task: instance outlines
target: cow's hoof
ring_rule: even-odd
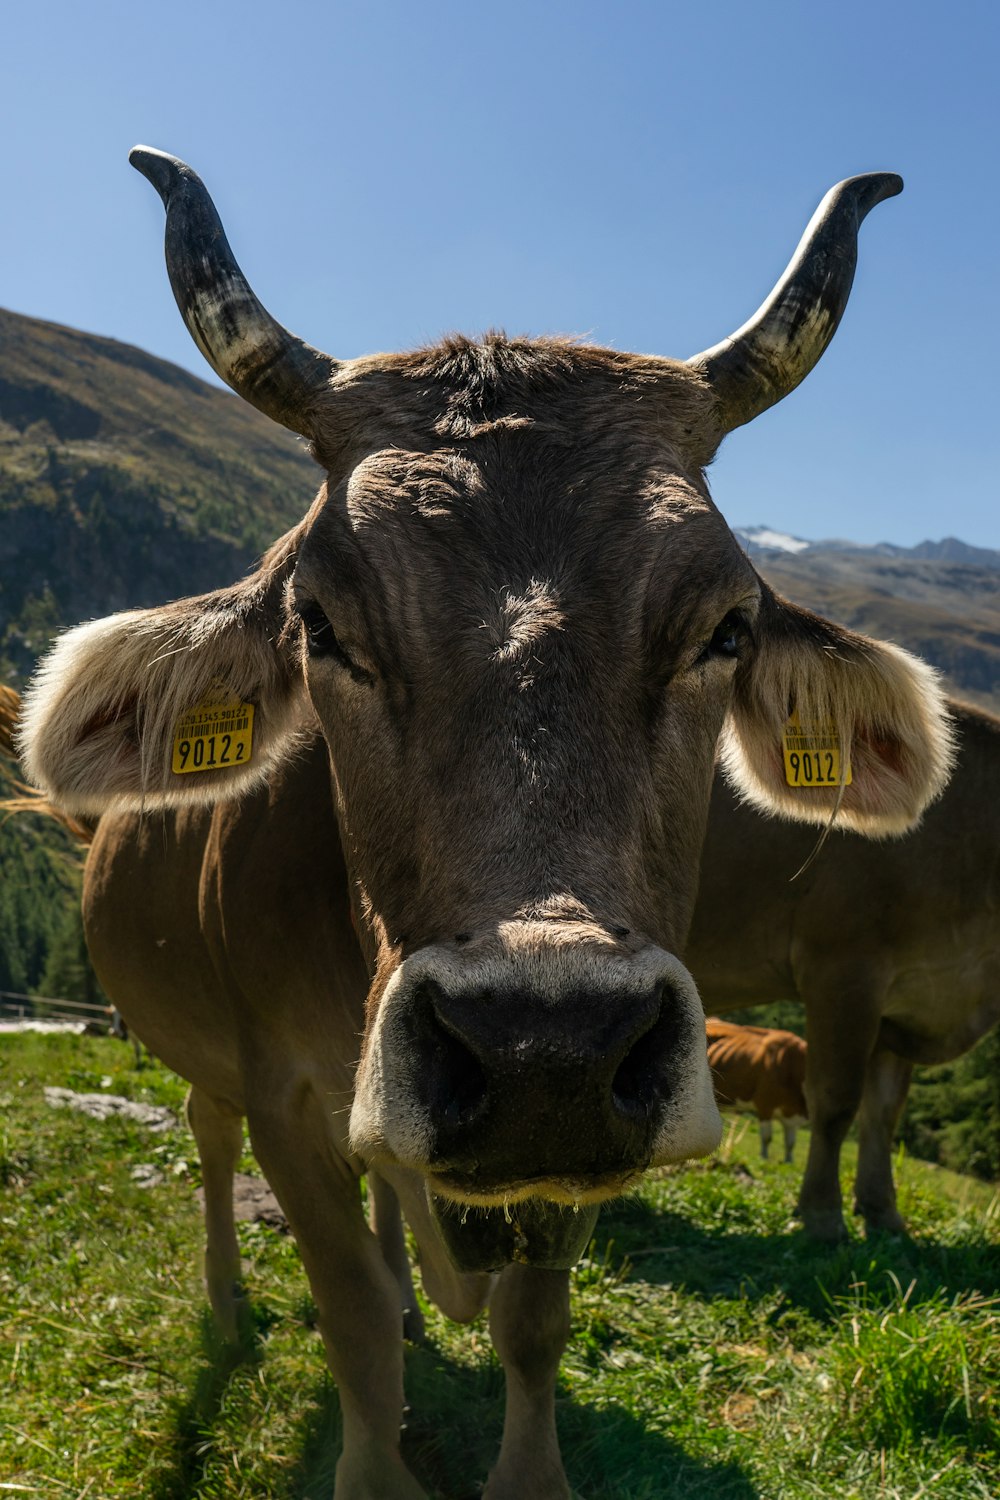
[[[397,1454],[377,1459],[372,1455],[365,1461],[356,1462],[350,1456],[343,1453],[337,1465],[333,1500],[427,1500],[426,1492],[415,1480]]]
[[[820,1242],[832,1244],[842,1243],[848,1239],[847,1229],[840,1209],[808,1209],[800,1207],[798,1211],[806,1234],[809,1238]]]
[[[238,1282],[227,1280],[223,1286],[210,1288],[210,1296],[215,1332],[225,1345],[239,1347],[251,1316],[249,1305]]]
[[[906,1222],[896,1208],[875,1208],[855,1203],[854,1212],[864,1217],[866,1234],[909,1235]]]
[[[572,1493],[560,1464],[558,1470],[553,1468],[544,1474],[535,1473],[529,1477],[523,1470],[511,1482],[511,1476],[498,1466],[491,1473],[483,1493],[483,1500],[572,1500]]]

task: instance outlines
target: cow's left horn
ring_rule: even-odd
[[[827,193],[810,222],[783,277],[755,315],[729,338],[688,360],[688,365],[704,372],[716,395],[723,434],[748,422],[792,391],[817,363],[835,333],[849,297],[857,260],[857,238],[860,225],[873,206],[903,190],[902,178],[892,173],[869,173],[843,180]]]
[[[135,146],[128,159],[157,189],[166,208],[165,253],[170,282],[183,318],[198,347],[219,376],[243,398],[276,421],[298,433],[311,437],[315,405],[339,363],[288,332],[270,315],[255,296],[232,253],[213,202],[201,179],[188,165],[173,156],[148,147]]]

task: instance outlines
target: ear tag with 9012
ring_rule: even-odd
[[[801,721],[798,712],[794,711],[785,725],[783,737],[783,755],[786,783],[793,788],[836,788],[852,784],[851,763],[843,759],[840,739],[832,722]]]
[[[184,712],[175,725],[172,750],[172,772],[178,774],[228,769],[248,764],[252,757],[254,705],[231,699],[227,701],[205,701]]]

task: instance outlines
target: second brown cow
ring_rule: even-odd
[[[760,1123],[761,1156],[767,1160],[773,1132],[773,1122],[776,1116],[783,1127],[786,1163],[792,1162],[797,1128],[806,1118],[808,1113],[804,1090],[806,1066],[806,1045],[802,1038],[788,1031],[726,1022],[710,1016],[706,1022],[708,1058],[716,1100],[720,1108],[745,1108],[756,1114]]]

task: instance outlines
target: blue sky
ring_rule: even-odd
[[[126,165],[128,148],[139,140],[186,157],[208,182],[241,263],[270,310],[298,334],[340,356],[419,344],[450,330],[581,333],[601,343],[684,357],[719,340],[746,319],[777,279],[824,190],[841,177],[876,168],[902,172],[905,194],[875,209],[863,228],[855,289],[838,336],[816,371],[785,402],[727,440],[711,474],[714,497],[732,523],[763,522],[807,536],[907,543],[948,534],[1000,547],[997,288],[1000,8],[986,3],[768,3],[524,3],[484,6],[447,0],[264,4],[179,0],[169,5],[36,3],[5,10],[0,86],[4,231],[0,241],[0,305],[122,339],[208,375],[178,317],[162,266],[162,209],[152,189]]]

